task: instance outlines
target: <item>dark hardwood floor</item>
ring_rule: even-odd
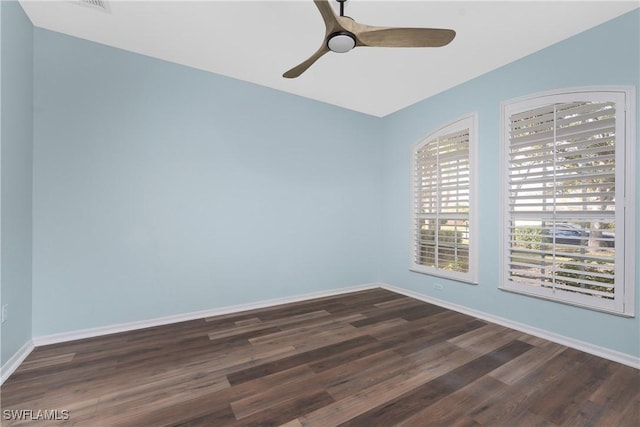
[[[179,425],[192,426],[389,426],[640,426],[640,371],[535,337],[384,290],[377,289],[292,304],[36,348],[2,387],[2,425],[151,426]],[[38,410],[67,410],[70,419],[57,421],[6,420],[10,410],[32,410],[31,418],[38,416]]]

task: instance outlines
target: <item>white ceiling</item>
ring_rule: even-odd
[[[320,14],[311,0],[269,1],[108,1],[108,12],[67,0],[32,1],[22,0],[21,4],[35,26],[269,87],[380,117],[384,116],[627,12],[639,6],[638,1],[399,1],[348,0],[345,13],[364,25],[448,28],[456,30],[457,36],[450,45],[440,48],[380,48],[362,47],[345,54],[328,53],[298,79],[284,79],[281,74],[309,56],[323,43],[324,27]]]

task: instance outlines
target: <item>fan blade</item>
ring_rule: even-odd
[[[283,77],[288,78],[294,78],[298,77],[310,67],[314,63],[322,56],[330,51],[324,43],[313,55],[306,60],[283,74]]]
[[[356,36],[364,45],[376,47],[440,47],[449,44],[454,38],[456,34],[454,30],[442,29],[420,28],[396,28],[374,27],[359,24],[361,31],[355,31]]]
[[[313,0],[320,13],[321,14],[326,27],[326,33],[327,35],[342,28],[338,22],[336,15],[331,6],[328,0]]]

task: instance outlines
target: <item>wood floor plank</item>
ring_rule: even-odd
[[[341,329],[343,331],[348,330],[356,334],[355,328],[349,323],[353,320],[361,318],[361,315],[352,315],[348,316],[343,316],[334,319],[318,320],[311,322],[307,322],[294,328],[288,328],[281,326],[281,331],[252,338],[248,341],[255,345],[281,343],[285,345],[291,345],[302,344],[308,341],[310,336],[329,332],[338,334]]]
[[[337,426],[440,426],[444,427],[515,426],[554,426],[635,427],[640,424],[640,371],[488,322],[381,289],[362,291],[108,335],[36,348],[0,389],[3,411],[67,409],[71,420],[34,424],[32,420],[2,419],[2,426],[58,425],[86,427],[137,426]]]
[[[579,411],[582,402],[588,398],[602,383],[610,374],[611,364],[602,359],[593,356],[592,363],[587,363],[579,364],[570,376],[564,376],[553,385],[546,393],[531,401],[529,410],[556,424],[560,425],[573,415]]]
[[[337,425],[348,421],[357,416],[416,388],[476,358],[478,356],[462,348],[451,352],[452,345],[444,342],[413,355],[410,362],[401,369],[395,371],[393,376],[364,389],[360,388],[352,391],[346,396],[332,404],[300,417],[301,422],[305,425],[316,426]]]
[[[191,414],[188,415],[189,421],[172,424],[173,427],[205,427],[218,426],[233,425],[235,422],[235,417],[232,410],[228,404],[224,406],[213,410],[209,409],[210,412],[193,419]]]
[[[333,399],[324,391],[312,391],[304,390],[294,397],[282,403],[270,407],[249,417],[239,420],[233,425],[250,427],[259,426],[276,426],[285,422],[298,414],[307,410],[313,410],[333,403]]]
[[[327,394],[315,381],[310,381],[305,378],[300,378],[263,390],[258,391],[246,397],[232,402],[231,406],[237,419],[241,420],[257,413],[266,411],[270,408],[279,406],[301,396],[301,391],[314,395]],[[333,398],[329,398],[333,403]]]
[[[621,415],[618,425],[625,426],[637,426],[640,419],[640,399],[635,398],[630,400],[629,404],[625,410]],[[600,418],[604,423],[608,422],[608,418],[612,416],[616,416],[615,414],[611,414],[610,411],[606,411]]]
[[[614,366],[608,365],[614,370],[604,373],[604,378],[596,389],[583,404],[578,403],[579,407],[562,425],[570,426],[589,425],[621,426],[630,425],[630,419],[635,420],[634,424],[638,424],[640,420],[640,412],[637,405],[640,400],[637,392],[640,387],[640,371],[627,366],[618,365]],[[629,396],[629,399],[622,399],[618,396]],[[634,404],[636,409],[634,416]],[[624,419],[629,416],[629,420]]]
[[[528,410],[532,401],[542,398],[559,383],[565,378],[574,375],[574,371],[577,367],[575,361],[580,352],[570,349],[566,349],[543,365],[518,381],[502,392],[493,393],[487,403],[474,408],[470,408],[469,416],[482,425],[505,425],[520,417],[520,413]]]
[[[396,352],[403,355],[407,355],[428,347],[436,343],[459,335],[481,327],[485,325],[485,323],[477,320],[465,320],[464,321],[452,324],[445,327],[429,329],[425,329],[424,331],[428,332],[428,336],[424,336],[419,339],[405,339],[403,344],[399,343],[396,347]]]
[[[279,427],[303,427],[303,424],[297,418],[285,423],[280,425]]]
[[[367,316],[364,319],[352,322],[352,326],[360,327],[396,318],[402,318],[405,316],[415,315],[416,310],[425,317],[432,314],[426,310],[423,303],[419,301],[413,300],[400,306],[396,306],[380,308],[379,307],[373,312],[376,314],[371,314]]]
[[[40,358],[36,360],[25,360],[22,365],[22,370],[26,372],[27,371],[42,368],[47,368],[52,366],[66,363],[71,362],[76,354],[77,353],[73,352],[53,356],[44,358]]]
[[[490,373],[489,375],[501,381],[506,384],[510,385],[514,384],[535,370],[542,366],[562,352],[566,350],[566,347],[550,342],[542,342],[541,345],[535,347],[526,353],[516,358]],[[529,343],[531,341],[522,340]]]
[[[278,319],[267,321],[263,321],[259,323],[251,323],[240,326],[235,325],[221,330],[217,330],[208,334],[210,340],[214,340],[226,337],[258,330],[273,326],[277,327],[282,326],[288,323],[294,323],[310,319],[329,316],[330,313],[324,310],[320,310],[307,313],[299,314],[283,319]]]
[[[577,411],[562,424],[563,427],[576,427],[595,426],[597,425],[595,421],[599,418],[599,414],[601,413],[603,408],[599,405],[588,400],[583,402],[578,411]],[[613,424],[606,424],[609,425],[621,425],[618,423]]]
[[[346,397],[350,396],[359,391],[367,389],[388,379],[399,375],[402,370],[398,367],[402,365],[403,361],[396,353],[387,350],[369,355],[348,364],[334,367],[326,371],[321,371],[328,378],[325,384],[325,389],[336,401]]]
[[[492,393],[502,391],[506,389],[506,385],[491,377],[486,375],[470,383],[466,386],[419,410],[414,414],[400,422],[396,423],[396,427],[425,426],[447,426],[455,424],[457,420],[466,418],[469,408],[475,407],[484,404]]]
[[[367,336],[355,338],[326,346],[268,363],[229,374],[228,378],[231,384],[234,385],[276,372],[287,369],[291,367],[310,362],[317,358],[349,349],[364,343],[373,342],[374,338]]]
[[[518,341],[513,341],[492,352],[467,363],[453,370],[406,393],[341,424],[341,426],[351,426],[372,425],[377,422],[383,425],[394,425],[413,415],[417,412],[478,379],[515,357],[529,350],[531,345]]]
[[[613,373],[605,378],[599,387],[589,396],[589,400],[603,406],[616,405],[625,402],[615,398],[618,393],[622,393],[628,396],[634,396],[639,399],[638,394],[633,393],[634,388],[640,387],[640,370],[619,364],[617,365],[609,365],[613,369]]]

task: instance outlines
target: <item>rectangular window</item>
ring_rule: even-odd
[[[467,282],[477,283],[476,275],[474,239],[475,225],[473,214],[474,208],[475,180],[473,176],[475,169],[473,162],[476,140],[475,131],[476,115],[469,115],[449,124],[431,134],[414,146],[412,154],[412,165],[413,177],[411,270]]]
[[[625,156],[631,155],[632,144],[629,110],[630,91],[578,91],[542,95],[503,104],[503,198],[503,247],[502,288],[568,303],[633,316],[633,260],[630,254],[633,250],[633,218],[625,218],[625,203],[630,215],[633,192],[631,171],[625,169]]]

